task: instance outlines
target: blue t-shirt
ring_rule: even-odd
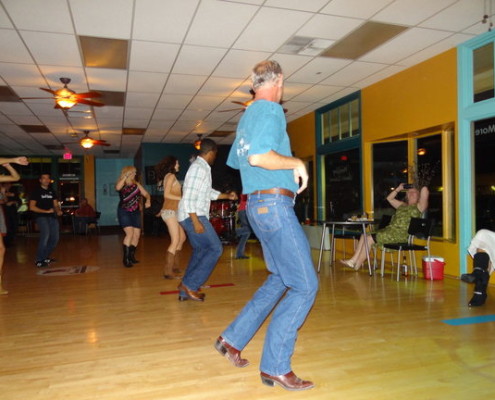
[[[240,170],[243,189],[243,193],[249,194],[255,191],[273,188],[284,188],[296,192],[299,187],[294,181],[293,170],[271,170],[251,166],[248,161],[248,156],[259,154],[264,154],[272,150],[284,156],[292,156],[289,139],[286,129],[286,121],[282,106],[277,103],[265,100],[257,100],[247,108],[238,125],[235,140],[231,148],[227,162],[230,167]]]

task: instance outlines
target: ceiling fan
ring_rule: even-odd
[[[64,110],[68,110],[77,104],[82,104],[99,107],[104,106],[104,103],[98,102],[100,101],[90,100],[93,98],[101,97],[101,94],[99,92],[93,91],[81,93],[77,93],[66,86],[71,82],[71,78],[61,77],[60,80],[64,85],[62,89],[54,90],[47,88],[40,88],[40,89],[52,94],[56,104],[54,108],[59,108]],[[28,97],[22,99],[44,99],[50,97]]]
[[[69,144],[78,143],[83,147],[87,149],[91,148],[96,145],[99,146],[110,146],[110,144],[105,140],[100,140],[94,139],[89,136],[90,131],[89,130],[85,130],[81,132],[85,133],[83,138],[82,138],[77,142],[63,143],[65,144]]]
[[[218,112],[222,112],[241,111],[245,111],[254,101],[255,97],[255,93],[253,89],[250,89],[249,92],[251,94],[252,98],[249,100],[244,102],[238,101],[231,101],[232,103],[241,105],[242,107],[243,108],[238,108],[225,110],[221,110]],[[284,108],[283,110],[285,114],[288,110]],[[280,103],[281,105],[285,102],[281,101]]]

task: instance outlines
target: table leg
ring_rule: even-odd
[[[321,267],[322,256],[324,244],[326,229],[326,225],[324,222],[322,228],[323,226],[320,246],[319,257],[318,265],[317,270],[319,274]]]
[[[369,275],[372,276],[373,275],[372,270],[370,259],[369,248],[367,238],[366,225],[364,222],[362,225],[364,243],[365,245],[365,249],[367,257],[368,267],[369,271]]]

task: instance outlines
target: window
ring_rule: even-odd
[[[473,87],[474,95],[473,102],[479,102],[488,99],[494,98],[494,43],[492,42],[473,50]]]
[[[495,231],[495,163],[493,159],[495,152],[495,118],[491,118],[485,120],[475,121],[474,126],[475,168],[475,191],[476,213],[476,230],[483,229],[487,229]]]
[[[324,158],[325,178],[326,210],[327,218],[345,218],[363,213],[361,197],[361,179],[360,156],[358,148],[353,150],[344,151],[326,155]]]
[[[397,142],[378,143],[373,145],[373,190],[374,212],[374,218],[379,220],[383,214],[393,215],[393,210],[386,199],[392,189],[396,187],[403,182],[408,182],[407,167],[407,141],[399,141]]]
[[[401,183],[411,183],[419,189],[423,186],[427,186],[430,192],[428,209],[426,215],[434,221],[433,236],[452,239],[455,231],[453,220],[454,210],[453,155],[452,132],[446,130],[441,133],[433,134],[425,134],[418,138],[408,138],[401,141],[377,143],[373,145],[373,189],[374,215],[376,219],[380,219],[383,214],[392,214],[394,211],[386,199],[391,190]],[[405,192],[398,195],[398,199],[402,200]]]
[[[321,144],[335,143],[341,140],[359,135],[360,131],[360,103],[359,98],[351,98],[349,100],[325,107],[320,114],[321,136]]]
[[[317,134],[317,166],[318,198],[317,219],[322,219],[345,216],[364,212],[362,204],[361,153],[361,125],[360,92],[356,92],[317,110],[316,114]]]

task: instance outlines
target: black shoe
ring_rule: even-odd
[[[236,255],[235,259],[249,259],[249,257],[244,255],[243,256],[239,256],[237,257]]]
[[[486,292],[481,292],[475,291],[472,298],[468,304],[469,307],[476,307],[484,305],[486,300],[487,296]]]
[[[474,283],[476,279],[475,275],[467,273],[461,275],[461,279],[463,282],[470,283]]]
[[[56,259],[52,258],[48,258],[43,261],[47,264],[48,264],[52,263],[56,261]]]
[[[35,263],[36,267],[40,268],[47,267],[50,265],[44,261],[36,261]]]

